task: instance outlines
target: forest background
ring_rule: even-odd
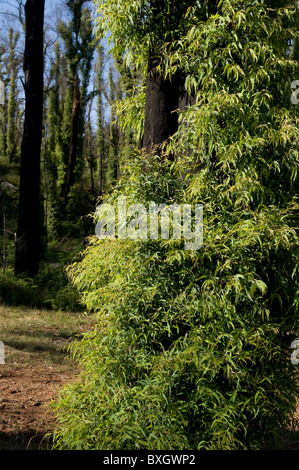
[[[22,0],[14,2],[5,18],[6,32],[1,40],[0,77],[6,88],[0,117],[1,227],[2,277],[0,283],[0,295],[2,302],[63,310],[85,309],[96,314],[96,327],[72,345],[71,351],[83,370],[77,383],[68,386],[54,407],[58,420],[53,443],[58,449],[260,449],[268,438],[288,426],[297,406],[298,371],[290,359],[290,349],[298,334],[298,110],[291,97],[298,70],[298,3],[293,0],[218,1],[108,0],[95,2],[96,8],[84,0],[67,1],[47,16],[42,29],[42,2],[28,1],[23,79],[21,72],[24,24]],[[98,240],[94,235],[94,210],[102,200],[114,204],[119,196],[126,196],[129,203],[203,204],[204,211],[204,243],[202,249],[186,251],[181,240]],[[113,56],[108,55],[102,32],[112,38]]]

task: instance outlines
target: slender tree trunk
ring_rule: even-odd
[[[93,137],[91,121],[91,115],[93,103],[93,96],[91,96],[89,103],[87,118],[86,133],[86,137],[85,142],[86,140],[87,154],[87,160],[89,164],[90,175],[91,189],[91,194],[95,194],[94,168],[95,166],[95,157],[93,149]]]
[[[14,29],[10,28],[9,35],[9,46],[10,50],[9,61],[9,70],[10,78],[9,91],[7,125],[7,137],[6,152],[8,157],[11,164],[15,158],[16,150],[16,141],[17,143],[16,131],[17,106],[16,94],[17,90],[17,77],[18,73],[17,64],[16,53],[15,49],[19,38],[19,33],[14,34],[13,30]]]
[[[103,85],[104,81],[103,77],[104,65],[104,50],[102,44],[100,44],[97,49],[98,53],[96,71],[96,88],[98,91],[97,114],[97,141],[96,139],[97,147],[97,153],[99,161],[98,165],[99,183],[99,194],[101,197],[104,193],[105,185],[105,170],[104,166],[105,164],[104,160],[105,154],[104,129],[104,125],[103,94]]]
[[[71,129],[71,136],[68,165],[66,172],[65,182],[62,193],[63,200],[62,201],[62,207],[64,214],[65,212],[71,187],[73,186],[75,177],[75,172],[77,157],[78,134],[79,128],[79,123],[81,107],[80,86],[78,74],[76,74],[74,78],[74,93],[72,114]]]
[[[43,37],[44,15],[44,0],[27,0],[25,5],[26,33],[24,58],[25,88],[25,101],[26,99],[24,129],[21,150],[20,189],[18,224],[18,231],[16,245],[16,252],[15,269],[17,273],[23,273],[33,277],[38,273],[41,254],[41,215],[40,192],[40,162],[42,131],[43,103]]]
[[[1,95],[0,112],[0,157],[2,157],[6,155],[6,151],[7,131],[7,107],[8,109],[7,100],[7,96],[6,91],[7,87],[5,82],[4,81],[4,77],[2,76],[3,81],[1,80],[2,83],[0,84],[1,88],[1,92],[0,90]],[[3,60],[3,59],[0,54],[0,62],[4,61]]]

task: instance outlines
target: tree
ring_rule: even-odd
[[[6,63],[5,52],[5,46],[1,44],[0,49],[0,78],[3,84],[3,89],[1,90],[4,96],[2,97],[3,101],[0,105],[0,155],[5,157],[6,153],[6,147],[7,125],[7,74],[4,67]]]
[[[106,177],[107,187],[111,188],[114,186],[118,178],[119,172],[119,163],[118,158],[119,142],[119,138],[117,120],[115,112],[115,104],[117,99],[116,94],[116,85],[114,80],[112,66],[109,69],[109,79],[108,77],[110,95],[109,99],[110,103],[110,142],[108,154],[107,159],[107,170]]]
[[[42,131],[43,107],[43,71],[44,67],[43,46],[44,0],[27,0],[25,7],[26,29],[24,60],[23,68],[25,76],[25,118],[21,153],[20,186],[18,225],[15,266],[16,273],[23,273],[33,276],[38,273],[41,254],[41,216],[40,193],[40,162]]]
[[[20,36],[18,32],[14,33],[13,29],[10,27],[9,36],[9,65],[8,70],[10,79],[9,86],[9,91],[7,119],[7,137],[6,152],[10,162],[11,164],[16,157],[17,137],[17,94],[16,96],[17,86],[18,60],[16,56],[16,46]]]
[[[92,62],[95,46],[93,39],[92,29],[92,25],[90,21],[90,14],[88,9],[82,9],[87,0],[76,0],[75,2],[67,0],[66,4],[72,16],[71,22],[67,25],[61,21],[59,30],[65,44],[67,58],[69,66],[69,84],[68,99],[66,111],[68,111],[70,101],[72,101],[71,113],[69,116],[71,124],[69,132],[70,138],[68,146],[68,153],[65,157],[65,168],[66,166],[64,181],[61,190],[61,205],[62,213],[66,216],[66,210],[69,199],[70,191],[75,182],[75,173],[77,169],[79,175],[82,170],[82,152],[84,124],[84,116],[86,105],[87,94]],[[80,79],[80,70],[82,77]]]
[[[112,32],[114,46],[113,50],[117,60],[124,61],[127,65],[133,62],[136,72],[142,71],[145,84],[145,99],[143,104],[144,122],[140,146],[150,151],[155,147],[161,147],[178,129],[179,110],[185,107],[187,91],[184,86],[186,77],[179,67],[171,77],[165,73],[168,61],[167,56],[163,51],[166,43],[174,44],[174,40],[182,36],[187,30],[192,21],[191,8],[195,2],[191,0],[184,0],[180,2],[171,2],[167,0],[153,0],[149,2],[142,1],[136,2],[133,7],[129,2],[123,2],[122,6],[116,7],[122,12],[117,14],[114,2],[98,2],[101,15],[98,26],[100,31],[104,26]],[[210,10],[215,12],[216,2],[211,2]],[[142,99],[142,92],[139,97]]]
[[[101,197],[104,193],[105,187],[105,153],[106,149],[104,131],[104,113],[103,98],[104,80],[103,76],[104,70],[104,49],[101,43],[97,48],[96,76],[95,79],[95,87],[97,91],[97,125],[96,140],[97,148],[98,166],[99,188],[99,194]]]
[[[299,60],[299,41],[298,32],[297,35],[293,41],[292,44],[290,54],[290,58],[293,60]]]
[[[44,145],[43,186],[45,197],[45,216],[46,234],[50,233],[54,234],[57,229],[57,216],[59,213],[59,184],[62,171],[62,140],[63,106],[66,93],[64,80],[63,65],[64,57],[58,40],[54,45],[54,55],[51,64],[49,76],[49,83],[48,87],[45,91],[45,99],[47,106],[45,120]]]
[[[167,17],[168,13],[167,6],[167,2],[163,0],[152,0],[150,3],[150,22],[154,22],[155,26],[151,23],[150,27],[153,32],[154,39],[151,43],[148,54],[148,66],[146,84],[146,95],[145,116],[144,133],[142,146],[149,151],[155,146],[160,145],[178,130],[178,111],[181,80],[180,73],[175,74],[171,80],[165,77],[162,69],[161,71],[161,47],[165,39],[165,30],[169,28]],[[175,28],[175,23],[171,26]]]
[[[120,196],[126,196],[128,204],[141,204],[149,210],[151,203],[204,205],[204,246],[200,249],[185,249],[184,239],[154,240],[92,239],[79,262],[70,267],[69,273],[88,309],[98,313],[97,327],[82,340],[74,343],[72,350],[84,369],[79,382],[68,387],[56,406],[59,425],[54,437],[56,448],[86,449],[211,450],[262,449],[271,435],[288,426],[290,416],[295,412],[298,393],[298,373],[290,361],[290,346],[298,331],[298,183],[298,120],[290,100],[290,79],[297,71],[297,64],[286,56],[287,43],[294,36],[298,22],[298,1],[288,0],[269,1],[231,0],[220,2],[195,2],[189,10],[168,24],[180,25],[178,34],[170,28],[163,30],[165,40],[161,48],[161,72],[170,79],[179,71],[185,78],[186,91],[195,93],[195,102],[182,113],[177,132],[171,136],[165,150],[158,153],[141,152],[132,160],[127,173],[107,201],[117,207]],[[116,49],[132,59],[146,61],[148,52],[148,2],[106,1],[102,5],[101,21],[106,20]],[[165,2],[165,21],[171,18],[171,11],[181,12],[182,2]],[[156,14],[158,27],[163,27],[163,18]],[[189,168],[197,162],[197,171],[192,175]]]

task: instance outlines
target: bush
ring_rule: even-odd
[[[147,449],[151,450],[190,449],[259,449],[272,434],[287,425],[296,408],[298,369],[290,362],[290,346],[298,331],[298,242],[296,213],[298,206],[296,179],[298,167],[298,122],[291,107],[288,77],[295,74],[295,64],[287,59],[282,47],[290,36],[291,13],[288,8],[268,8],[268,2],[233,2],[219,2],[219,12],[204,21],[198,21],[178,44],[173,45],[169,55],[170,73],[181,67],[188,76],[186,83],[198,90],[197,102],[184,113],[181,127],[167,149],[178,157],[173,165],[164,157],[138,157],[109,200],[114,202],[118,195],[126,195],[129,203],[170,202],[204,204],[204,246],[198,251],[185,251],[183,241],[121,241],[92,239],[80,262],[71,267],[69,274],[88,308],[98,311],[98,326],[79,343],[74,343],[72,352],[80,361],[83,371],[79,381],[65,389],[55,406],[59,424],[54,436],[54,447],[61,449]],[[196,162],[198,172],[185,178]]]
[[[77,311],[81,311],[83,306],[81,304],[77,290],[70,284],[67,278],[64,267],[58,263],[56,267],[54,262],[54,266],[48,265],[43,265],[41,270],[34,280],[36,287],[40,294],[41,303],[44,308],[49,308],[54,310],[71,311],[75,312]]]
[[[249,216],[241,210],[231,214],[216,208],[206,214],[204,247],[196,252],[186,251],[177,242],[92,240],[81,261],[70,268],[70,275],[89,309],[98,311],[98,327],[81,342],[73,344],[73,353],[80,361],[84,371],[81,382],[67,388],[55,406],[60,424],[55,435],[56,447],[76,449],[227,449],[259,447],[269,434],[286,425],[296,406],[296,369],[290,362],[290,346],[297,328],[294,299],[298,298],[298,286],[292,273],[295,261],[296,233],[287,223],[282,211],[274,208],[259,208]],[[138,187],[146,196],[143,202],[139,191],[137,201],[146,203],[155,191],[167,201],[167,194],[160,192],[166,180],[175,187],[175,179],[164,162],[164,175],[155,171],[155,160],[139,161],[120,193],[135,196]],[[177,180],[176,198],[180,191]],[[146,164],[151,171],[143,171]]]
[[[37,293],[32,280],[28,279],[17,278],[10,275],[8,275],[4,278],[0,279],[0,301],[8,305],[15,306],[21,305],[30,306],[36,306],[40,303],[40,299],[38,298]]]

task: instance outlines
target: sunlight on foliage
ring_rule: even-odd
[[[298,70],[296,62],[285,56],[286,43],[293,37],[298,13],[296,3],[289,1],[274,2],[225,0],[219,2],[217,14],[209,14],[209,2],[199,2],[186,13],[185,33],[161,45],[161,73],[171,76],[179,68],[184,71],[186,90],[195,96],[194,103],[181,113],[179,130],[168,143],[161,157],[136,152],[108,202],[114,202],[119,195],[126,195],[130,201],[146,204],[150,202],[204,204],[204,246],[198,251],[186,251],[180,241],[117,241],[91,239],[80,261],[69,268],[69,275],[89,310],[95,310],[98,315],[97,328],[71,347],[75,358],[79,358],[83,369],[81,380],[64,391],[55,406],[60,424],[54,436],[56,449],[147,449],[151,450],[210,449],[258,449],[282,427],[287,425],[296,407],[298,370],[290,362],[290,346],[298,331],[298,163],[298,118],[290,101],[290,84]],[[99,3],[99,23],[109,30],[116,49],[135,58],[145,56],[149,38],[145,22],[147,2],[110,0]],[[132,125],[133,119],[128,117],[130,103],[125,103],[127,125]],[[175,154],[175,162],[166,160],[168,154]],[[135,115],[137,97],[130,104]],[[142,35],[144,42],[135,44]],[[122,36],[126,49],[120,46]]]

